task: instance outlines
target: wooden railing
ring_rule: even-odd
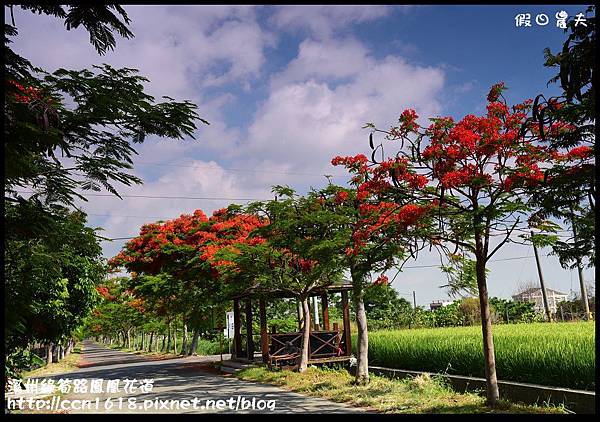
[[[310,332],[309,343],[309,360],[338,357],[346,355],[346,343],[343,337],[343,332],[337,331],[314,331]],[[270,334],[269,351],[269,356],[289,355],[293,349],[301,350],[303,333],[299,332],[291,332],[289,333],[276,333]]]

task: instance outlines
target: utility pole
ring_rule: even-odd
[[[417,292],[413,291],[413,307],[415,310],[416,312],[416,293]]]
[[[578,253],[576,257],[576,262],[577,266],[581,292],[581,298],[585,315],[585,319],[589,321],[593,319],[589,308],[589,304],[588,300],[587,291],[583,274],[583,270],[582,265],[581,258]],[[573,234],[573,239],[575,244],[577,244],[577,234],[574,222],[574,214],[572,206],[571,208],[571,222]]]
[[[553,322],[552,317],[548,304],[547,295],[543,277],[541,266],[537,249],[536,245],[533,241],[533,237],[534,233],[531,230],[532,241],[537,267],[541,288],[543,300],[544,307],[549,322]]]

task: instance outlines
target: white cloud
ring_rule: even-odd
[[[442,109],[437,99],[444,84],[444,72],[436,68],[415,66],[397,57],[389,56],[380,60],[376,59],[356,40],[334,41],[305,41],[301,44],[298,56],[279,74],[273,77],[269,97],[256,113],[256,119],[249,128],[249,135],[242,147],[240,153],[250,157],[261,157],[264,163],[289,163],[292,170],[305,169],[318,170],[327,168],[332,156],[368,152],[367,132],[360,128],[367,122],[373,122],[384,128],[395,122],[400,112],[406,107],[415,108],[420,115],[436,115]]]
[[[66,31],[60,20],[16,9],[15,16],[19,34],[14,43],[16,50],[33,59],[33,63],[51,71],[59,67],[72,68],[88,68],[93,64],[108,62],[115,67],[131,67],[139,69],[141,74],[150,79],[149,92],[156,96],[169,95],[176,98],[190,98],[192,90],[205,84],[232,82],[243,83],[258,76],[265,61],[264,54],[265,49],[274,45],[276,39],[274,35],[262,30],[256,19],[254,8],[248,7],[158,6],[125,6],[131,21],[131,30],[136,37],[128,40],[116,36],[118,46],[104,56],[98,56],[89,42],[87,32],[82,28],[72,31]],[[221,68],[213,70],[215,62],[222,64]]]
[[[380,18],[389,14],[393,7],[391,6],[343,6],[329,5],[327,6],[281,6],[277,8],[271,19],[272,23],[281,29],[285,30],[294,29],[304,29],[309,31],[315,36],[319,38],[329,38],[337,31],[352,24],[370,21]]]

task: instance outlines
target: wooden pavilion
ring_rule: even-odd
[[[254,361],[255,349],[252,324],[253,319],[252,302],[257,299],[259,303],[260,337],[260,348],[263,362],[269,364],[287,363],[292,364],[296,359],[298,355],[290,352],[290,349],[301,350],[303,336],[302,325],[305,319],[300,312],[301,307],[298,307],[298,331],[292,332],[277,333],[273,327],[270,334],[267,329],[266,307],[268,303],[268,298],[294,298],[290,293],[279,291],[264,292],[254,290],[245,292],[233,297],[234,328],[234,335],[232,359],[243,361]],[[312,309],[310,320],[309,364],[349,361],[352,351],[350,329],[350,314],[348,298],[348,291],[352,289],[351,284],[345,280],[338,284],[313,290],[309,296],[309,300],[315,297],[320,297],[321,301],[322,326],[314,323],[313,314],[318,310]],[[328,295],[333,293],[341,293],[343,323],[341,328],[336,322],[330,326],[328,305],[329,305]],[[244,349],[241,332],[241,304],[243,300],[245,307],[246,340]]]

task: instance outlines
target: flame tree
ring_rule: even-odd
[[[349,271],[353,288],[352,298],[358,327],[356,384],[365,384],[369,381],[368,366],[368,335],[367,318],[364,301],[365,290],[369,285],[388,284],[388,279],[384,272],[399,265],[407,259],[416,257],[417,251],[425,245],[421,240],[427,238],[430,205],[407,197],[403,199],[392,196],[391,185],[385,178],[392,167],[399,178],[405,185],[406,189],[422,186],[427,182],[425,178],[409,170],[407,166],[390,163],[385,163],[380,166],[367,166],[368,159],[363,154],[352,157],[337,157],[332,160],[333,165],[344,166],[354,175],[351,181],[352,190],[333,185],[315,193],[320,205],[334,216],[336,243],[343,245],[339,250],[341,264]],[[381,272],[377,278],[372,277],[373,272]]]
[[[249,232],[260,224],[260,220],[253,216],[242,214],[235,205],[229,208],[218,210],[209,218],[200,210],[196,210],[193,215],[182,215],[177,219],[142,226],[139,236],[128,242],[120,253],[108,262],[115,269],[119,267],[127,269],[131,274],[135,294],[153,303],[155,308],[171,322],[174,315],[180,313],[187,315],[194,328],[194,335],[189,353],[194,353],[198,339],[199,327],[206,318],[207,309],[219,304],[226,298],[225,286],[221,283],[218,268],[222,263],[214,259],[215,253],[233,243],[242,241],[247,237]]]
[[[239,291],[246,289],[268,293],[275,290],[286,292],[299,299],[302,306],[304,318],[302,343],[299,366],[299,372],[307,370],[309,357],[310,311],[308,299],[311,293],[320,288],[328,286],[342,278],[344,267],[339,252],[345,246],[336,235],[339,216],[322,206],[314,192],[304,196],[297,195],[294,190],[286,186],[275,186],[272,191],[278,196],[277,200],[251,203],[245,211],[267,222],[252,232],[246,241],[233,244],[228,248],[222,248],[216,255],[221,269],[231,284]]]
[[[486,277],[486,264],[503,246],[512,241],[511,236],[528,213],[527,192],[530,188],[544,183],[543,168],[551,167],[557,157],[556,151],[547,146],[542,146],[530,137],[524,136],[527,116],[532,104],[531,100],[509,107],[502,93],[505,88],[502,82],[492,87],[487,98],[487,113],[481,116],[468,115],[456,123],[451,117],[431,118],[429,127],[422,127],[417,121],[418,117],[414,110],[406,110],[401,113],[398,124],[387,130],[378,129],[372,124],[367,124],[371,129],[371,145],[374,150],[372,159],[381,167],[396,163],[409,168],[427,179],[428,183],[413,187],[412,196],[418,200],[428,199],[434,208],[433,214],[437,224],[430,238],[431,242],[449,255],[458,253],[469,254],[474,257],[481,316],[487,390],[487,402],[492,405],[497,403],[499,397]],[[391,159],[379,161],[375,156],[383,152],[383,144],[373,145],[373,134],[384,133],[387,140],[397,145],[398,153]],[[394,170],[388,172],[387,178],[391,184],[398,187],[398,196],[406,199],[407,192]]]

